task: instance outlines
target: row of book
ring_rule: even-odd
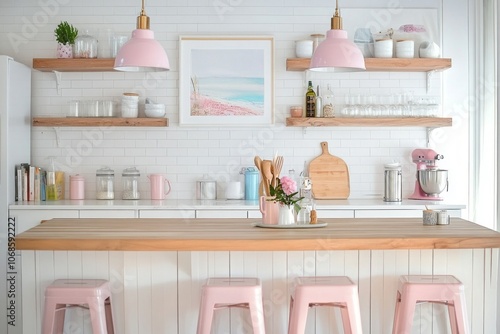
[[[15,201],[39,201],[64,199],[64,172],[48,172],[43,168],[31,165],[27,163],[23,163],[15,166]]]

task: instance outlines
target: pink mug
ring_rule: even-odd
[[[171,187],[169,182],[165,177],[164,175],[160,174],[152,174],[147,177],[150,179],[151,185],[151,199],[154,200],[161,200],[165,199],[165,195],[169,194],[171,190]],[[168,185],[168,191],[166,191],[165,183],[166,184]]]
[[[278,222],[279,204],[273,201],[269,201],[266,199],[270,199],[273,197],[270,197],[260,196],[259,201],[259,207],[262,214],[262,223],[265,224],[278,224]]]

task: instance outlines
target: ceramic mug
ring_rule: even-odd
[[[151,199],[154,200],[161,200],[165,199],[165,196],[169,194],[171,190],[170,182],[166,179],[164,175],[160,174],[152,174],[147,177],[150,179],[151,183]],[[168,184],[168,191],[166,191],[165,183],[167,186]]]
[[[266,199],[270,199],[273,197],[260,196],[259,201],[259,205],[260,211],[262,214],[262,223],[265,224],[274,224],[274,225],[278,224],[279,204],[273,201],[269,201]]]

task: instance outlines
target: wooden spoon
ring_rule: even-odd
[[[279,178],[283,165],[284,160],[283,156],[278,156],[276,159],[275,170],[273,174],[274,174],[276,178]]]
[[[271,170],[272,162],[269,160],[263,160],[261,165],[262,169],[261,167],[262,174],[264,178],[265,186],[264,192],[265,192],[267,196],[270,196],[270,189],[269,187],[273,178],[273,175]]]
[[[271,164],[271,169],[272,177],[271,184],[273,188],[275,188],[277,180],[276,182],[277,177],[276,170],[275,162],[273,161]]]
[[[264,196],[264,180],[262,172],[262,160],[259,156],[255,156],[254,159],[254,163],[258,170],[259,170],[261,177],[261,181],[259,185],[259,196]]]

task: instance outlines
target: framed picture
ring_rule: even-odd
[[[268,36],[180,36],[179,100],[179,125],[190,125],[205,126],[216,125],[247,126],[272,124],[274,120],[274,37]]]

